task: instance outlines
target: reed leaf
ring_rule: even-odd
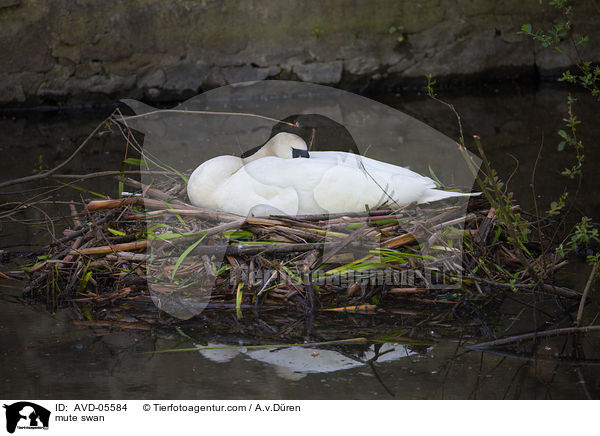
[[[200,239],[188,247],[179,257],[175,265],[171,275],[171,281],[172,279],[173,281],[177,271],[181,264],[193,249],[196,248],[205,237],[207,235],[203,235]]]

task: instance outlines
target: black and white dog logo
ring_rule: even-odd
[[[50,416],[51,412],[45,408],[34,403],[22,401],[3,406],[6,410],[6,428],[9,433],[14,433],[16,428],[23,429],[48,429]]]

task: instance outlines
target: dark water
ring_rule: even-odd
[[[434,343],[428,346],[385,345],[374,364],[367,364],[375,349],[373,344],[322,346],[272,350],[230,349],[217,351],[153,354],[148,351],[194,346],[175,329],[158,332],[140,331],[115,332],[74,326],[64,313],[49,314],[43,306],[25,304],[20,297],[22,289],[20,283],[6,280],[0,281],[0,370],[5,398],[171,398],[222,399],[241,398],[328,399],[537,398],[570,399],[600,396],[600,368],[558,364],[555,354],[567,348],[564,337],[542,341],[536,352],[537,362],[510,357],[469,351],[462,345],[532,330],[571,325],[573,320],[563,314],[578,309],[560,304],[552,297],[513,295],[491,314],[483,307],[469,320],[456,321],[456,325],[417,328],[412,332]],[[533,210],[532,172],[539,148],[543,144],[534,185],[541,211],[565,189],[574,194],[578,186],[559,175],[561,169],[573,160],[572,154],[557,151],[557,128],[563,128],[567,91],[549,88],[537,89],[487,89],[475,95],[460,94],[444,96],[461,114],[468,145],[471,134],[479,134],[490,159],[504,180],[512,174],[509,188],[525,210]],[[65,158],[110,111],[52,114],[17,114],[0,119],[1,180],[30,174],[32,168],[49,167]],[[600,137],[596,105],[583,94],[574,108],[582,122],[580,133],[585,146],[586,164],[574,210],[599,221],[600,203],[596,180],[600,151],[593,139]],[[48,227],[42,209],[67,214],[65,201],[79,197],[79,191],[63,189],[50,198],[40,197],[40,209],[30,209],[17,217],[32,220],[30,227],[4,220],[0,242],[1,249],[12,250],[47,240]],[[456,139],[458,135],[456,120],[446,107],[423,96],[387,96],[375,98],[402,110]],[[74,173],[118,169],[123,156],[122,141],[115,135],[104,135],[92,140],[88,149],[68,167]],[[213,338],[210,326],[183,328],[185,333],[211,345],[242,344],[243,337]],[[572,288],[583,289],[589,271],[576,260],[559,278]],[[1,202],[15,201],[41,194],[34,184],[6,189]],[[96,192],[116,194],[116,182],[109,178],[90,181],[82,185]],[[582,349],[588,359],[598,358],[599,340],[590,335],[583,340]],[[598,310],[597,299],[586,310],[585,322],[592,323]],[[348,326],[364,315],[347,315]],[[550,324],[551,319],[562,316],[562,323]],[[58,221],[53,224],[59,229],[67,223]],[[5,264],[1,268],[8,271],[15,264]]]

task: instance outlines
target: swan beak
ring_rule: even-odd
[[[304,150],[293,148],[292,149],[292,157],[295,158],[310,158],[308,150]]]

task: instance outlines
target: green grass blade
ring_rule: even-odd
[[[120,176],[118,184],[118,198],[122,198],[122,194],[124,189],[124,181],[123,183],[125,167],[126,164],[124,160],[120,165]]]
[[[236,316],[238,320],[242,319],[242,313],[241,306],[243,295],[242,289],[245,283],[241,282],[239,282],[237,287],[236,296]]]
[[[126,236],[126,234],[125,232],[110,228],[107,228],[108,231],[112,234],[116,236]]]
[[[179,257],[176,263],[171,276],[171,280],[173,280],[175,276],[177,271],[181,264],[193,249],[200,244],[205,237],[207,235],[203,235],[200,239],[188,247]]]
[[[91,194],[97,197],[104,199],[108,199],[108,196],[89,190],[78,186],[73,184],[62,182],[58,180],[55,181],[60,184],[80,191]]]

